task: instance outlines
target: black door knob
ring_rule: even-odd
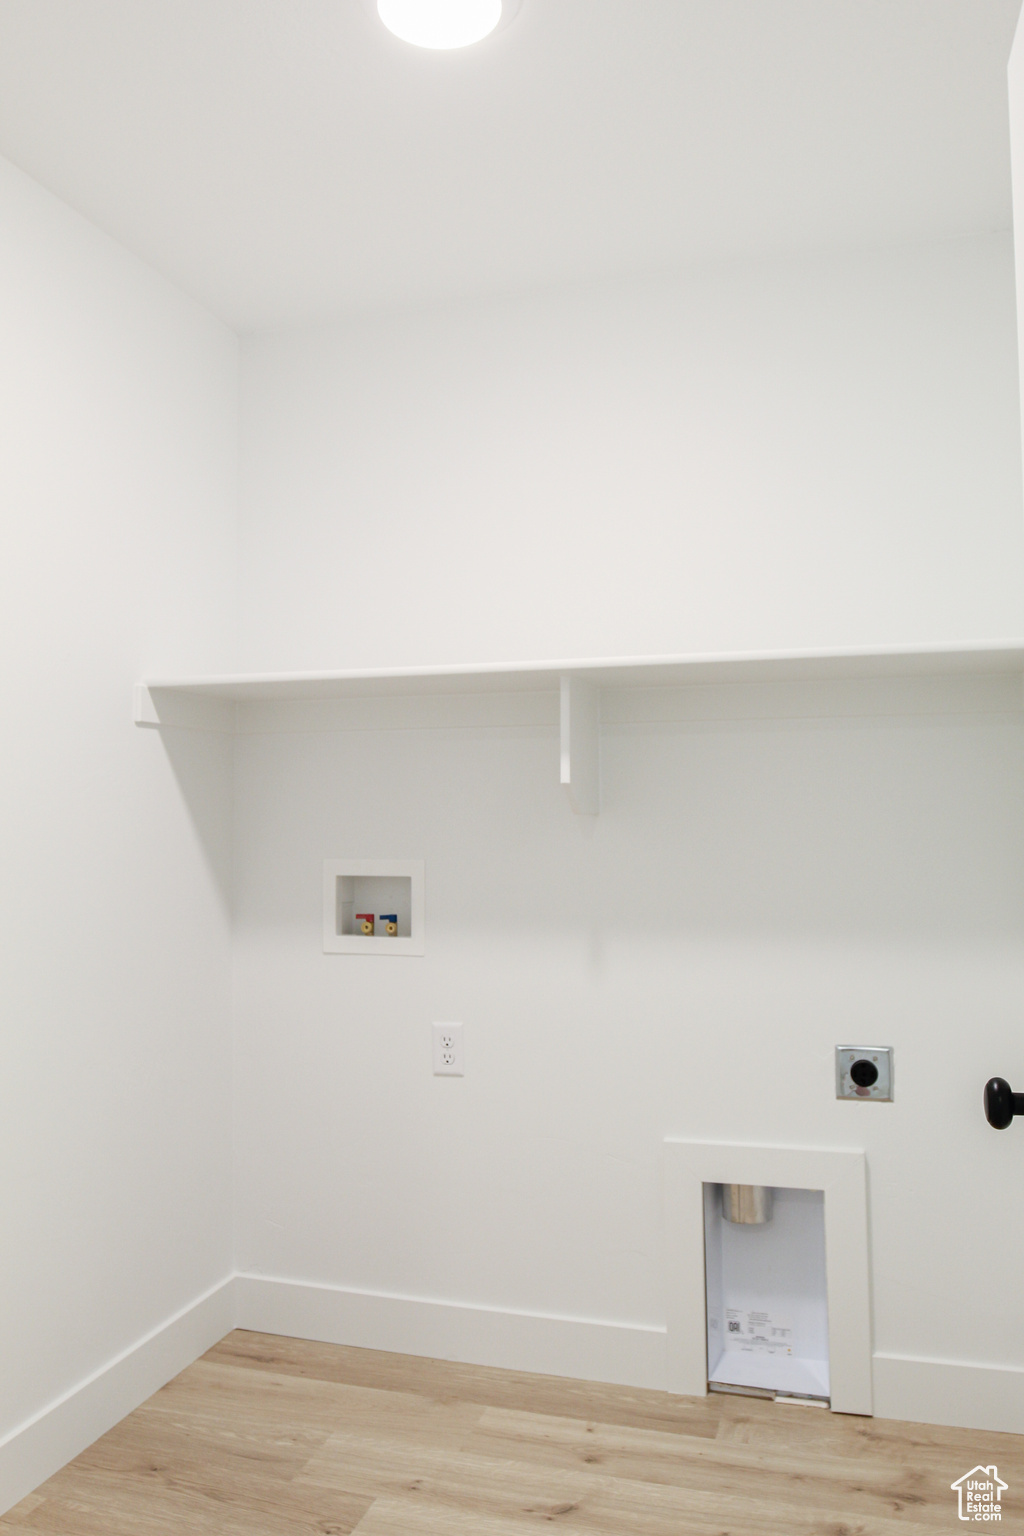
[[[994,1128],[1003,1129],[1008,1128],[1015,1116],[1024,1115],[1024,1093],[1014,1093],[1004,1079],[996,1077],[989,1080],[984,1089],[984,1107],[987,1120]]]

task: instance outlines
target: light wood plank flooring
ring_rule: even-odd
[[[548,1523],[580,1536],[889,1536],[962,1529],[949,1483],[978,1464],[995,1465],[1009,1486],[1001,1529],[1024,1531],[1024,1438],[834,1415],[824,1410],[727,1396],[692,1399],[235,1331],[0,1521],[1,1536],[368,1536],[526,1536]]]

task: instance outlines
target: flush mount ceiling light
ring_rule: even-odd
[[[381,21],[396,36],[417,46],[437,50],[457,49],[478,42],[508,24],[519,5],[519,0],[377,0],[377,11]]]

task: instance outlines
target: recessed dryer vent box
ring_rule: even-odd
[[[424,863],[420,860],[333,859],[324,861],[324,953],[403,956],[424,955]]]
[[[776,1188],[758,1222],[730,1218],[728,1205],[723,1205],[723,1185],[704,1184],[708,1367],[709,1389],[828,1402],[830,1394],[828,1315],[823,1192],[797,1188]]]
[[[863,1152],[665,1139],[664,1199],[669,1391],[699,1396],[711,1387],[822,1403],[827,1396],[834,1411],[864,1415],[872,1413],[872,1358],[865,1157]],[[748,1186],[772,1191],[773,1201],[730,1198],[724,1207],[721,1186]]]

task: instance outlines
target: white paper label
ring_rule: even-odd
[[[725,1348],[729,1350],[772,1355],[788,1355],[792,1353],[793,1330],[791,1324],[763,1310],[743,1310],[726,1308]]]

